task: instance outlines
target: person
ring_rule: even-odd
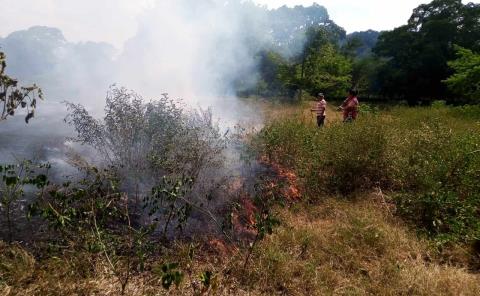
[[[359,102],[357,97],[358,93],[356,90],[352,89],[350,90],[349,90],[347,99],[344,101],[340,108],[343,112],[343,121],[346,122],[351,122],[357,119],[357,118],[359,111]]]
[[[317,101],[315,109],[311,109],[312,112],[316,112],[317,119],[317,123],[318,127],[323,127],[325,123],[326,115],[327,101],[326,103],[325,97],[323,93],[319,93],[317,97]]]

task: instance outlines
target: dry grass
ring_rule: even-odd
[[[213,271],[215,275],[209,295],[480,295],[480,277],[457,267],[439,264],[429,252],[428,243],[420,240],[390,214],[388,207],[372,195],[353,202],[329,199],[316,206],[299,204],[289,209],[280,209],[282,225],[256,248],[250,264],[243,269],[244,252],[204,246],[197,248],[193,262],[188,259],[189,244],[179,243],[164,255],[163,261],[178,261],[185,273],[185,279],[181,287],[167,292],[161,288],[160,279],[151,272],[136,274],[127,289],[126,295],[195,295],[193,287],[200,287],[198,275],[205,270]],[[0,294],[5,295],[119,295],[119,283],[102,264],[95,264],[80,255],[49,259],[35,263],[33,257],[17,246],[7,247],[3,246],[0,266],[11,266],[1,269],[2,283]]]
[[[247,268],[243,268],[245,250],[224,247],[220,244],[202,243],[195,251],[194,260],[188,259],[192,244],[179,242],[159,258],[149,263],[151,268],[164,262],[178,262],[185,275],[182,285],[169,291],[162,289],[160,278],[149,269],[145,273],[134,274],[126,291],[126,295],[337,295],[480,295],[480,275],[471,273],[461,266],[467,266],[466,260],[455,265],[444,263],[449,261],[438,257],[427,241],[423,241],[399,220],[391,214],[392,210],[385,201],[374,194],[359,197],[356,201],[327,198],[315,205],[298,203],[290,208],[278,209],[283,224],[258,245]],[[36,259],[19,246],[0,244],[0,295],[120,295],[120,285],[103,262],[82,254],[66,254],[60,258]],[[300,118],[314,125],[313,115],[308,110],[308,103],[300,107],[255,102],[268,120],[290,117]],[[198,275],[207,270],[213,272],[212,288],[202,294]],[[330,107],[328,115],[331,121],[339,120],[340,116]],[[453,258],[462,257],[454,253]]]
[[[270,122],[275,120],[279,120],[287,118],[296,118],[304,122],[312,125],[316,125],[315,113],[310,111],[311,109],[315,107],[315,101],[312,97],[310,100],[306,100],[299,104],[287,104],[279,102],[274,102],[258,100],[249,100],[244,102],[250,107],[260,113],[265,122]],[[336,111],[336,107],[335,103],[329,103],[327,110],[327,117],[326,124],[328,125],[331,123],[342,120],[341,112]]]
[[[270,295],[279,293],[283,295],[480,295],[480,277],[469,273],[461,269],[429,262],[424,258],[430,258],[427,244],[420,241],[395,219],[391,217],[383,206],[370,198],[365,201],[353,202],[349,201],[327,200],[322,205],[283,212],[284,224],[275,234],[264,241],[255,254],[254,265],[243,274],[239,273],[244,283],[259,294]]]

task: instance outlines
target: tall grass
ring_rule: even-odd
[[[286,120],[277,119],[263,129],[258,138],[259,148],[271,161],[293,169],[302,179],[305,198],[316,198],[330,194],[341,194],[345,196],[352,196],[356,193],[378,188],[392,192],[398,207],[398,213],[416,225],[421,230],[436,238],[441,243],[452,241],[474,242],[480,239],[480,131],[480,117],[477,112],[479,108],[474,106],[460,107],[449,107],[436,104],[432,107],[413,108],[397,107],[383,113],[371,112],[363,114],[358,121],[352,124],[335,123],[325,129],[319,129],[299,119],[290,118]]]

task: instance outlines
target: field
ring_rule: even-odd
[[[448,107],[441,104],[419,108],[393,107],[381,110],[364,105],[359,121],[353,124],[341,124],[339,115],[330,107],[327,127],[321,130],[315,127],[307,104],[290,106],[259,103],[267,119],[266,126],[250,138],[250,145],[259,159],[277,174],[268,188],[278,193],[274,203],[268,203],[268,217],[274,217],[275,223],[259,215],[255,230],[263,235],[252,244],[232,243],[217,237],[198,241],[176,241],[165,247],[160,245],[157,255],[147,258],[144,269],[128,271],[128,283],[125,287],[124,295],[480,295],[479,215],[480,127],[478,107]],[[0,246],[0,294],[5,295],[119,295],[121,291],[123,274],[114,273],[102,255],[68,250],[43,250],[40,257],[35,246],[8,245],[3,242]],[[165,275],[171,276],[172,286],[165,290]],[[176,262],[171,270],[164,270],[167,262]]]

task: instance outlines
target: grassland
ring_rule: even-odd
[[[479,215],[480,123],[478,107],[454,108],[440,105],[422,108],[395,107],[388,110],[365,109],[357,123],[345,125],[340,122],[338,113],[330,108],[328,126],[321,130],[315,127],[308,105],[296,106],[273,105],[265,103],[262,107],[268,120],[265,128],[254,137],[252,145],[267,163],[293,175],[301,198],[280,203],[272,208],[281,224],[256,245],[249,261],[245,264],[249,246],[229,244],[216,239],[194,242],[177,242],[169,248],[162,248],[160,257],[150,259],[144,272],[133,273],[125,294],[130,295],[480,295]],[[0,244],[0,295],[116,295],[120,293],[118,281],[101,258],[94,258],[89,254],[63,252],[59,255],[39,257],[19,245]],[[184,275],[182,283],[168,291],[163,288],[158,269],[165,262],[177,262]],[[205,271],[212,272],[205,284]]]

